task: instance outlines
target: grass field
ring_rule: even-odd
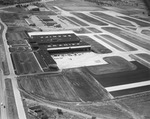
[[[105,87],[107,87],[119,85],[133,83],[135,82],[148,81],[150,76],[149,72],[150,70],[148,68],[141,64],[135,61],[133,62],[129,63],[125,65],[125,64],[122,66],[118,66],[118,67],[112,64],[112,67],[111,65],[100,66],[97,68],[93,67],[90,69],[91,68],[87,68],[87,72],[88,70],[90,74],[99,82]],[[107,74],[102,74],[102,73],[97,71],[98,68],[100,72],[101,68],[102,69],[104,70],[106,69]],[[116,69],[116,68],[120,71],[116,72],[111,71]],[[121,59],[118,63],[120,65],[122,63]],[[106,68],[104,69],[103,67],[104,67],[106,66]],[[111,68],[108,67],[111,66]],[[120,68],[123,67],[122,69]],[[132,63],[132,65],[130,64]],[[135,68],[136,67],[138,68]]]
[[[76,26],[81,26],[72,20],[68,18],[63,16],[59,16],[62,20],[66,20],[67,21],[71,24],[75,25]],[[72,18],[73,18],[73,17],[72,16]]]
[[[101,44],[97,42],[88,36],[82,36],[84,35],[78,37],[85,42],[89,43],[92,47],[91,46],[92,50],[93,51],[99,54],[111,53],[112,51]]]
[[[92,14],[104,19],[117,24],[117,25],[128,26],[135,26],[131,24],[131,23],[121,19],[117,18],[113,16],[109,15],[99,12],[89,12]]]
[[[133,35],[123,30],[113,27],[104,27],[101,29],[103,29],[120,37],[126,40],[135,44],[144,48],[148,50],[150,50],[150,41],[147,40],[142,38],[139,36]]]
[[[14,27],[11,26],[9,27],[8,28],[7,33],[11,32],[9,33],[14,32],[22,32],[26,31],[31,32],[36,31],[28,27],[16,26],[12,26]]]
[[[86,28],[94,33],[101,33],[103,32],[93,27],[88,27]]]
[[[9,51],[13,53],[14,52],[31,52],[32,51],[30,47],[26,46],[13,46],[9,48]]]
[[[109,25],[104,22],[100,20],[98,20],[89,16],[82,13],[76,12],[72,12],[72,14],[90,23],[96,25],[102,26],[106,26]]]
[[[23,32],[8,32],[6,35],[8,41],[15,41],[24,40],[29,37]]]
[[[73,30],[73,31],[78,34],[83,34],[92,33],[90,31],[84,28],[79,28],[81,29]]]
[[[1,66],[3,67],[1,67],[3,71],[4,75],[9,75],[10,74],[7,61],[6,57],[5,50],[3,42],[2,34],[2,30],[0,30],[0,56],[2,65],[1,63]],[[1,29],[3,29],[3,25],[2,24]]]
[[[99,40],[104,42],[111,46],[112,47],[119,51],[126,51],[121,48],[117,46],[111,42],[103,38],[99,35],[94,35],[95,37],[99,39]]]
[[[133,22],[142,27],[146,27],[150,26],[150,23],[145,22],[134,18],[122,16],[119,16],[119,17]]]
[[[93,73],[91,74],[100,75],[114,73],[127,71],[131,71],[136,69],[136,66],[133,64],[122,58],[118,56],[114,56],[112,57],[105,57],[104,60],[109,64],[101,65],[93,66],[85,67],[91,72]]]
[[[14,20],[19,20],[20,19],[17,13],[1,13],[0,15],[0,19],[1,18],[3,22],[8,23],[14,23],[16,21]],[[11,18],[11,19],[10,20],[10,18]]]
[[[141,33],[146,35],[149,36],[150,36],[150,30],[142,30]]]
[[[74,17],[68,16],[67,17],[67,18],[78,24],[82,26],[89,26],[89,25],[82,21]]]
[[[126,89],[124,90],[114,91],[110,92],[112,96],[113,95],[115,97],[126,96],[134,94],[134,95],[137,94],[138,94],[149,91],[150,87],[150,85],[146,85],[148,86],[143,86],[139,87]]]
[[[107,39],[107,40],[111,42],[117,46],[121,47],[122,48],[127,51],[136,51],[137,49],[133,47],[132,46],[125,43],[120,40],[117,39],[109,35],[101,35],[102,37]]]
[[[7,94],[6,98],[7,96],[6,102],[7,100],[7,107],[6,105],[7,113],[9,115],[6,115],[12,118],[10,119],[19,119],[17,111],[16,103],[14,97],[14,92],[13,91],[11,79],[5,79],[6,91],[6,96]]]
[[[141,54],[136,54],[136,55],[150,63],[150,55],[145,53],[139,53]]]

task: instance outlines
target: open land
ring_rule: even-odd
[[[9,116],[13,119],[20,119],[18,117],[17,108],[16,110],[16,106],[15,102],[16,104],[14,97],[14,92],[13,91],[11,79],[5,79],[6,88],[7,100],[6,98],[7,102],[8,106],[7,104],[8,110],[7,108],[8,112],[9,115],[7,116]]]
[[[0,116],[6,119],[51,119],[55,118],[60,119],[64,118],[67,119],[89,119],[93,118],[102,119],[149,119],[150,117],[150,69],[150,43],[149,38],[150,23],[148,19],[144,20],[143,18],[138,19],[135,14],[136,14],[138,10],[134,10],[132,5],[126,5],[121,8],[119,2],[113,6],[109,7],[110,3],[98,3],[81,0],[61,0],[47,1],[43,0],[40,3],[32,4],[38,7],[41,11],[34,11],[30,10],[25,6],[16,7],[12,6],[4,8],[0,16],[2,20],[0,27],[0,52],[2,64],[2,86],[4,80],[4,92],[2,92],[6,101],[2,99]],[[54,61],[55,65],[48,65],[46,60],[40,56],[37,44],[35,44],[35,50],[29,42],[30,38],[28,32],[43,32],[53,33],[53,31],[67,31],[70,30],[79,38],[90,46],[91,49],[80,51],[80,49],[71,51],[49,54]],[[134,7],[138,9],[138,3]],[[59,70],[56,70],[56,63]],[[28,19],[31,23],[27,22]],[[45,37],[49,37],[47,34]],[[3,112],[6,110],[6,114]],[[118,8],[116,7],[118,3]]]

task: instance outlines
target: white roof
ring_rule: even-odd
[[[28,10],[37,9],[38,7],[33,5],[29,5],[27,8]]]
[[[46,32],[28,32],[28,34],[30,37],[36,35],[45,35],[58,34],[66,34],[73,33],[74,35],[74,32],[72,31],[50,31]]]

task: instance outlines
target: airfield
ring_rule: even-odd
[[[1,117],[8,115],[6,119],[31,119],[42,118],[42,114],[47,116],[47,119],[51,119],[56,118],[60,119],[64,118],[69,119],[88,119],[92,118],[101,119],[146,119],[150,118],[149,112],[150,84],[150,22],[145,20],[133,17],[114,10],[110,10],[105,7],[99,7],[92,3],[80,0],[77,2],[61,0],[60,2],[56,1],[50,1],[46,3],[37,4],[41,11],[30,11],[26,8],[15,8],[15,7],[3,9],[7,12],[3,14],[14,14],[18,9],[20,12],[18,16],[13,15],[12,20],[9,20],[6,15],[2,18],[1,27],[2,37],[1,48],[3,49],[5,58],[2,59],[2,66],[3,71],[2,78],[2,83],[5,88],[5,93],[3,93],[7,100],[5,101],[6,109],[1,109]],[[63,115],[58,113],[58,109],[62,110]],[[72,5],[72,7],[65,7],[68,6]],[[2,102],[5,99],[1,98]]]

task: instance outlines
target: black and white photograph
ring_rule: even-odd
[[[150,0],[0,0],[0,119],[150,119]]]

